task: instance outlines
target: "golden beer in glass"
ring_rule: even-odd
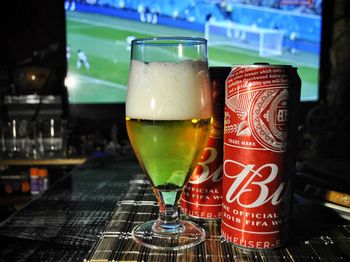
[[[134,239],[140,244],[150,248],[168,250],[178,250],[194,246],[204,240],[204,230],[193,223],[179,219],[178,204],[182,191],[189,179],[203,152],[210,131],[212,118],[212,101],[208,70],[206,40],[201,38],[183,37],[179,38],[158,38],[138,39],[132,40],[131,61],[126,104],[126,125],[131,144],[138,160],[151,184],[159,205],[159,219],[135,227],[132,233]]]

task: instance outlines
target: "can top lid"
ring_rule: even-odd
[[[256,65],[271,65],[269,63],[265,62],[256,62],[252,64]]]
[[[233,70],[237,68],[250,68],[269,67],[282,68],[298,70],[298,68],[291,65],[272,64],[268,63],[260,62],[262,63],[256,62],[258,63],[248,64],[236,64],[232,65],[231,69]]]
[[[219,78],[221,78],[226,79],[229,74],[231,71],[231,67],[227,67],[223,66],[222,67],[218,66],[214,67],[209,67],[209,73],[212,80]]]
[[[272,64],[265,62],[255,62],[257,63],[253,63],[253,65],[262,66],[277,67],[285,67],[290,68],[294,67],[292,65],[284,64],[285,65],[277,64]]]
[[[291,65],[285,64],[286,65],[278,64],[272,64],[264,62],[255,62],[257,63],[249,64],[236,64],[232,65],[232,68],[243,67],[243,68],[246,67],[265,67],[263,66],[269,67],[292,68],[296,68]]]

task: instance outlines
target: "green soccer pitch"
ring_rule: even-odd
[[[130,51],[126,40],[128,36],[140,37],[167,36],[196,36],[203,37],[203,33],[195,31],[186,30],[165,26],[142,23],[137,21],[124,19],[96,14],[73,12],[67,12],[67,44],[71,49],[71,56],[68,62],[68,72],[66,82],[68,89],[70,103],[113,103],[124,102],[126,94],[130,57]],[[317,65],[318,58],[314,55],[307,53],[298,53],[295,55],[290,54],[283,57],[276,57],[262,58],[258,56],[258,52],[237,48],[229,46],[209,47],[209,66],[229,66],[233,64],[251,64],[257,62],[267,62],[273,64],[289,64],[298,67],[298,72],[302,80],[302,99],[311,99],[317,95],[318,72]],[[84,50],[90,64],[90,69],[86,69],[83,64],[79,70],[76,65],[77,59],[77,50]]]

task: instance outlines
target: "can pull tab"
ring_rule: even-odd
[[[252,64],[256,65],[269,65],[269,63],[265,62],[257,62]]]

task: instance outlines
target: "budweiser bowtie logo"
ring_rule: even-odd
[[[225,160],[223,170],[224,176],[234,181],[228,189],[224,197],[228,203],[232,203],[236,201],[239,205],[245,208],[254,208],[259,207],[269,202],[276,207],[283,199],[285,194],[283,190],[285,186],[284,182],[277,184],[275,181],[278,176],[278,166],[272,163],[268,163],[260,166],[253,164],[249,164],[245,165],[239,162],[232,160]],[[274,188],[270,188],[270,184],[274,184]],[[250,194],[249,198],[246,194]]]

